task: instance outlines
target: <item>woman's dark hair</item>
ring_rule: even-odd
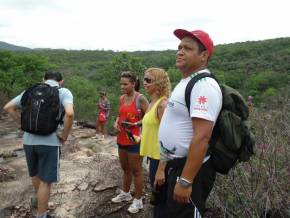
[[[54,80],[58,82],[62,81],[63,79],[61,73],[57,72],[59,71],[55,71],[49,70],[51,71],[47,71],[44,76],[44,80],[50,80],[48,79]]]
[[[136,74],[130,71],[126,71],[121,73],[121,78],[127,78],[131,81],[129,82],[133,82],[135,83],[135,87],[134,88],[136,92],[137,90],[137,93],[140,89],[140,81],[138,77],[137,78]]]

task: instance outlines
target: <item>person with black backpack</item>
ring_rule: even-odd
[[[44,76],[44,82],[36,84],[26,90],[14,98],[4,106],[4,110],[13,118],[19,128],[24,131],[23,140],[29,174],[32,179],[32,184],[35,190],[36,196],[31,199],[32,209],[37,209],[36,218],[42,218],[51,217],[47,213],[48,204],[52,183],[59,181],[59,165],[60,145],[64,143],[67,139],[74,119],[73,100],[72,93],[66,88],[62,88],[63,80],[62,76],[59,72],[53,71],[47,71]],[[61,133],[57,134],[58,125],[63,119],[62,114],[64,114],[64,127]],[[18,107],[21,111],[21,115],[17,112]]]
[[[213,52],[213,42],[207,33],[200,30],[190,31],[178,29],[174,31],[175,36],[181,40],[179,44],[176,56],[176,65],[182,76],[181,80],[174,89],[169,100],[160,124],[159,133],[159,140],[161,148],[161,160],[158,167],[158,174],[163,171],[164,178],[156,178],[156,183],[160,186],[166,186],[165,201],[168,217],[177,217],[181,218],[190,217],[199,217],[203,216],[205,208],[205,202],[213,186],[216,173],[210,161],[210,154],[208,151],[208,145],[211,138],[213,128],[218,117],[222,106],[222,95],[220,87],[215,79],[208,77],[199,80],[192,89],[190,93],[190,110],[187,109],[185,98],[185,90],[190,80],[199,74],[205,72],[211,74],[207,68],[208,62]]]

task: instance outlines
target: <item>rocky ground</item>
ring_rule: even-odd
[[[116,217],[151,217],[151,212],[152,208],[149,202],[149,194],[144,194],[144,210],[138,214],[132,215],[126,211],[130,203],[114,204],[109,200],[118,192],[118,187],[120,187],[122,174],[118,160],[115,144],[115,137],[109,136],[104,140],[101,140],[93,138],[95,131],[91,129],[74,126],[72,133],[66,144],[62,146],[60,177],[60,182],[53,185],[49,207],[49,213],[55,217],[63,218],[102,217],[108,217],[112,218]],[[15,218],[22,217],[33,217],[30,210],[30,199],[33,195],[33,189],[27,171],[26,164],[22,147],[22,132],[16,129],[12,121],[5,116],[0,116],[0,218],[5,217]],[[150,193],[147,176],[146,181],[145,193]]]

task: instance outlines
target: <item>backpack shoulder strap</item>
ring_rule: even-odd
[[[43,83],[35,83],[35,84],[29,87],[24,91],[21,99],[21,103],[22,105],[25,104],[25,103],[30,97],[32,91],[39,86],[43,85],[46,86],[46,85],[48,86],[47,84]]]
[[[37,87],[42,86],[43,87],[44,86],[49,87],[49,85],[45,83],[40,83],[42,82],[38,83],[37,83],[29,87],[27,90],[32,90]]]
[[[191,92],[196,82],[203,78],[208,77],[215,79],[218,83],[219,83],[215,76],[211,74],[207,73],[200,73],[198,74],[191,79],[188,83],[185,90],[185,100],[186,106],[189,112],[190,112],[190,100]]]

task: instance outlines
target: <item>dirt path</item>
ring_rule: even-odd
[[[115,145],[115,137],[109,136],[104,140],[100,140],[93,138],[95,131],[92,129],[83,128],[79,126],[74,126],[72,133],[66,144],[62,146],[62,150],[60,176],[60,182],[53,186],[51,197],[51,201],[49,205],[51,214],[56,217],[66,218],[75,217],[151,217],[151,207],[148,202],[149,195],[145,195],[145,203],[143,211],[135,215],[130,215],[127,211],[129,204],[113,204],[109,201],[116,193],[121,184],[121,178],[122,176],[117,155],[117,149]],[[0,218],[5,217],[33,217],[30,211],[30,199],[33,195],[33,189],[27,172],[26,163],[22,150],[22,133],[15,128],[11,119],[1,116],[0,121]],[[148,194],[148,181],[145,189]]]

